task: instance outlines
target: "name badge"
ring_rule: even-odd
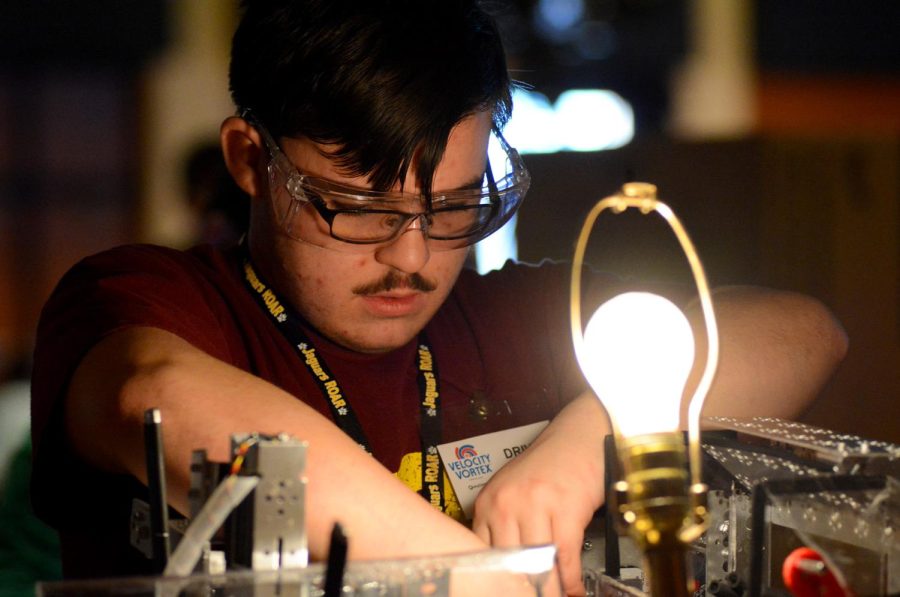
[[[473,437],[463,440],[442,444],[437,447],[447,474],[462,509],[467,518],[471,519],[474,513],[474,502],[479,492],[495,473],[508,462],[524,452],[543,430],[550,421],[543,421],[536,423]]]

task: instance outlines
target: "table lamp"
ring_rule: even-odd
[[[619,517],[644,554],[644,568],[652,595],[671,597],[691,594],[686,559],[687,546],[706,529],[706,487],[701,482],[700,412],[715,373],[718,356],[718,336],[710,293],[703,268],[688,235],[670,207],[656,199],[656,186],[645,183],[629,183],[617,194],[600,200],[587,215],[577,242],[571,281],[571,324],[576,356],[587,380],[609,415],[622,473],[609,506],[618,509]],[[697,288],[707,335],[707,357],[704,371],[688,405],[688,451],[679,424],[685,385],[695,360],[695,345],[691,327],[682,311],[666,298],[648,292],[629,292],[615,296],[600,306],[583,329],[581,314],[581,272],[588,239],[597,218],[605,209],[620,214],[631,207],[645,214],[657,213],[668,222],[688,260]]]

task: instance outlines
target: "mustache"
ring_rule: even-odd
[[[378,281],[358,286],[353,289],[354,294],[366,296],[383,292],[387,292],[396,288],[407,288],[413,290],[424,292],[430,292],[436,289],[437,285],[417,273],[406,275],[402,275],[395,272],[391,271]]]

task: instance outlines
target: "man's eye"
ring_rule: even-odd
[[[380,214],[382,218],[381,221],[383,227],[393,229],[402,224],[403,217],[399,214],[395,213],[389,213],[385,214]]]

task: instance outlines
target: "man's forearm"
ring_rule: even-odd
[[[141,327],[112,336],[96,346],[86,357],[73,379],[67,400],[67,426],[75,448],[87,461],[106,470],[129,473],[145,481],[141,434],[142,414],[146,408],[159,407],[163,413],[166,460],[171,505],[186,513],[190,457],[194,449],[205,448],[212,460],[227,461],[229,436],[236,432],[287,433],[309,442],[306,475],[309,480],[306,509],[310,552],[315,559],[326,556],[332,524],[339,520],[349,536],[350,558],[395,557],[480,549],[486,545],[467,529],[432,508],[328,420],[296,398],[251,375],[211,358],[170,333]],[[113,433],[97,434],[95,429],[112,429]]]
[[[821,302],[801,294],[754,287],[725,287],[714,291],[713,299],[720,339],[720,355],[717,373],[703,410],[704,416],[768,416],[795,418],[803,412],[823,388],[845,355],[847,348],[847,338],[841,325]],[[698,302],[692,302],[686,309],[696,332],[698,361],[687,390],[693,392],[706,356],[706,339]]]

